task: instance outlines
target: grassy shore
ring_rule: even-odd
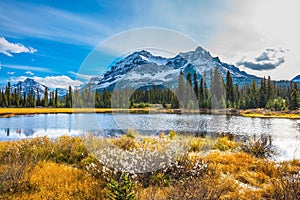
[[[296,119],[300,119],[300,110],[292,111],[287,110],[285,111],[273,111],[262,109],[254,109],[242,110],[234,109],[212,110],[203,109],[197,110],[175,109],[165,109],[158,107],[151,107],[147,108],[134,108],[130,109],[112,108],[0,108],[0,117],[10,117],[16,115],[39,114],[46,114],[65,113],[69,114],[74,113],[165,113],[172,114],[181,113],[185,113],[216,114],[220,114],[235,115],[249,117],[272,118],[283,118]]]
[[[4,117],[8,117],[16,115],[20,115],[41,114],[48,114],[65,113],[69,114],[76,113],[99,113],[126,112],[147,112],[154,111],[157,109],[151,108],[142,108],[124,109],[104,108],[0,108],[0,116]]]
[[[300,119],[300,110],[290,111],[289,110],[283,111],[273,111],[262,109],[250,109],[246,110],[240,111],[240,115],[242,116],[249,117],[269,118],[283,118],[296,119]]]
[[[0,142],[0,199],[110,199],[130,199],[125,197],[136,197],[131,199],[299,199],[300,191],[300,161],[296,160],[285,162],[276,162],[263,158],[262,154],[253,154],[255,148],[247,152],[245,144],[237,142],[232,138],[225,137],[213,139],[176,136],[176,132],[168,135],[161,134],[156,137],[140,137],[130,133],[119,138],[96,139],[91,136],[88,144],[85,138],[63,136],[53,141],[46,137],[20,141]],[[141,173],[126,173],[125,180],[123,174],[119,171],[117,166],[126,160],[131,162],[125,166],[135,167],[144,159],[134,155],[152,155],[151,152],[159,152],[160,157],[154,156],[158,159],[166,153],[168,158],[173,156],[173,162],[152,170]],[[178,157],[165,150],[170,148],[179,142],[186,148],[186,152]],[[101,149],[109,148],[103,161],[96,151],[90,152],[91,146]],[[114,162],[114,167],[103,165],[105,161]],[[118,198],[122,194],[124,198]],[[119,159],[114,158],[118,155]],[[128,160],[127,156],[131,156]]]

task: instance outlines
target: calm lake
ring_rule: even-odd
[[[293,158],[300,159],[300,120],[269,118],[252,118],[237,116],[216,115],[176,114],[123,114],[119,113],[113,114],[93,114],[49,114],[27,115],[22,115],[9,118],[0,118],[0,140],[14,140],[39,136],[57,137],[63,135],[78,135],[89,132],[99,135],[108,136],[123,134],[127,129],[132,129],[142,134],[154,135],[161,131],[173,130],[178,132],[195,133],[214,133],[229,132],[241,136],[249,136],[265,134],[272,136],[274,146],[278,147],[281,153],[278,159],[291,159]]]

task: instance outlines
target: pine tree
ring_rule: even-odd
[[[66,106],[67,108],[71,108],[72,106],[72,100],[73,96],[72,92],[72,88],[73,87],[69,86],[68,91],[68,93],[66,97]]]
[[[37,95],[36,104],[37,106],[41,106],[40,92],[38,88],[37,91]]]
[[[212,81],[211,84],[211,103],[213,107],[214,108],[221,109],[226,107],[225,99],[226,93],[223,79],[220,72],[217,68],[215,68]]]
[[[184,88],[185,92],[184,103],[184,107],[189,109],[192,107],[187,106],[191,103],[192,99],[192,95],[193,91],[192,82],[191,74],[189,72],[187,75],[187,80],[185,86],[185,90]]]
[[[291,82],[290,90],[291,92],[289,102],[289,109],[294,110],[298,109],[300,106],[300,95],[298,90],[297,85],[296,83]]]
[[[105,108],[109,108],[111,103],[110,102],[110,96],[106,89],[104,89],[103,94],[103,100],[104,106]]]
[[[5,100],[6,107],[10,107],[11,105],[11,89],[10,82],[8,82],[5,92],[6,98],[6,102]]]
[[[204,94],[204,89],[203,78],[201,78],[200,82],[198,100],[200,109],[201,108],[205,108],[205,106],[204,101],[205,103]]]
[[[194,92],[198,100],[199,98],[199,92],[198,83],[196,69],[194,72],[193,80],[194,78],[193,82],[194,81],[193,85],[194,87]]]
[[[234,101],[234,96],[233,81],[229,71],[227,71],[226,80],[226,100],[231,104],[226,105],[230,107],[233,105]]]
[[[179,106],[183,106],[184,108],[185,104],[184,106],[185,102],[185,85],[184,76],[183,72],[180,72],[179,76],[178,85],[177,95],[177,99],[179,102]],[[181,105],[182,104],[184,105]]]
[[[44,103],[44,107],[48,107],[48,102],[49,104],[48,99],[48,87],[45,87],[44,96],[44,100],[43,98]]]
[[[266,81],[265,76],[262,80],[261,78],[261,84],[259,92],[259,107],[261,108],[265,108],[267,101],[266,86]]]
[[[274,98],[274,88],[273,83],[270,76],[268,76],[267,84],[266,89],[267,97],[267,101]]]
[[[55,94],[55,102],[54,100],[55,107],[59,107],[59,99],[58,94],[58,90],[56,87]]]

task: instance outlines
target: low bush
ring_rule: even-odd
[[[136,199],[133,189],[134,185],[133,182],[130,177],[126,173],[122,173],[122,174],[118,181],[114,180],[107,184],[108,191],[108,195],[109,199],[114,200],[132,200]]]
[[[218,138],[215,145],[214,144],[214,148],[222,151],[232,150],[238,147],[238,143],[232,140],[231,140],[227,137],[222,137]]]
[[[278,153],[274,146],[272,146],[272,141],[270,136],[262,135],[257,138],[256,136],[248,140],[246,144],[242,145],[242,149],[243,151],[248,153],[255,157],[260,158],[269,158],[274,156],[278,154]]]

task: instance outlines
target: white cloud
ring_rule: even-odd
[[[51,88],[68,88],[69,85],[73,87],[77,87],[83,84],[82,82],[77,80],[73,80],[69,77],[64,75],[60,76],[46,76],[45,78],[34,76],[36,77],[33,77],[34,80]]]
[[[96,76],[89,75],[78,73],[71,71],[69,71],[69,73],[76,76],[77,78],[85,80],[89,80],[93,77],[94,77]]]
[[[2,67],[13,69],[17,69],[31,71],[47,72],[49,73],[54,72],[51,69],[42,67],[29,66],[23,65],[12,65],[6,64],[1,66],[4,66]]]
[[[273,70],[280,66],[280,65],[284,64],[285,60],[285,55],[288,51],[289,50],[275,49],[268,48],[259,55],[251,58],[244,57],[241,61],[237,62],[238,67],[239,66],[243,66],[250,69],[260,71],[269,70]]]
[[[25,74],[32,75],[33,75],[35,74],[31,71],[26,71]]]
[[[19,43],[11,43],[7,41],[4,37],[0,37],[0,53],[2,53],[8,56],[12,57],[12,54],[25,53],[35,53],[37,50],[31,47],[26,47],[23,45]]]
[[[15,77],[10,80],[13,82],[23,81],[27,78],[30,78],[41,84],[42,84],[50,88],[63,88],[67,89],[69,86],[76,87],[77,87],[83,84],[83,82],[76,80],[72,80],[70,77],[63,75],[59,76],[55,76],[37,77],[39,76],[29,77],[25,76]]]
[[[16,73],[14,72],[7,72],[8,75],[12,75]]]
[[[255,71],[241,67],[241,69],[259,76],[266,76],[270,75],[274,79],[290,79],[300,72],[300,60],[299,56],[300,52],[299,40],[300,30],[295,23],[296,19],[300,19],[300,13],[298,9],[300,5],[300,1],[296,0],[288,0],[284,1],[280,0],[240,0],[235,2],[235,3],[230,11],[219,23],[221,31],[209,45],[210,49],[223,60],[234,64],[240,61],[242,57],[253,58],[261,54],[264,50],[269,48],[276,49],[289,49],[288,53],[285,57],[285,62],[281,64],[273,70],[265,71]]]

